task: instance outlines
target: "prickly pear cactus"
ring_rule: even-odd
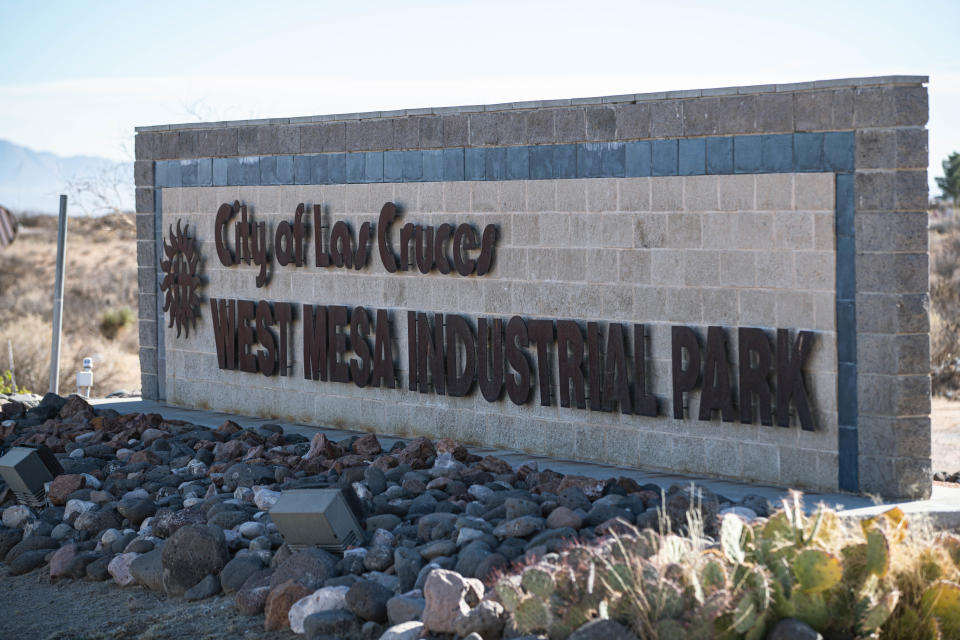
[[[556,588],[556,582],[552,574],[538,567],[529,567],[524,572],[521,581],[521,586],[528,592],[541,598],[549,598],[554,592]]]
[[[524,633],[530,633],[547,630],[551,625],[553,617],[549,607],[544,601],[534,596],[527,596],[520,601],[513,613],[515,623],[518,629]]]
[[[808,593],[818,593],[828,590],[840,582],[843,574],[841,562],[836,556],[820,549],[806,549],[796,556],[793,569],[802,590]]]
[[[924,615],[935,619],[944,638],[949,639],[960,638],[960,584],[944,580],[932,585],[925,590],[921,598],[921,608]]]

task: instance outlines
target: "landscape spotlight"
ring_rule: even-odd
[[[12,448],[0,458],[0,474],[14,493],[20,503],[33,507],[40,508],[45,505],[46,497],[45,484],[51,481],[58,475],[63,474],[63,469],[50,449],[45,446],[20,445]]]
[[[364,535],[360,522],[359,504],[352,505],[349,497],[341,489],[296,489],[284,491],[268,513],[287,544],[292,547],[316,546],[330,551],[343,552],[346,547],[363,543]]]

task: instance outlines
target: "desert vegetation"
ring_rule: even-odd
[[[85,356],[94,358],[94,395],[102,396],[120,389],[131,391],[139,390],[138,336],[136,314],[138,291],[134,218],[132,214],[117,214],[94,218],[70,218],[65,273],[60,385],[61,393],[75,390],[75,376]],[[57,217],[42,215],[20,217],[20,229],[16,241],[0,252],[0,375],[11,369],[7,349],[12,349],[15,364],[9,384],[15,379],[17,388],[42,394],[48,389],[57,234]]]

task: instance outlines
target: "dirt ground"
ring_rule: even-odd
[[[299,637],[288,630],[268,633],[263,630],[264,616],[244,617],[236,612],[232,598],[221,595],[201,602],[189,603],[179,599],[170,599],[141,587],[120,589],[111,581],[101,583],[68,579],[51,584],[48,567],[20,576],[0,575],[0,638],[32,640],[84,640],[109,639],[168,640],[193,639],[230,640],[262,638],[269,640],[292,640]]]
[[[932,404],[932,467],[934,471],[942,471],[955,472],[960,471],[960,401],[934,397]]]

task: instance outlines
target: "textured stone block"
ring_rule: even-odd
[[[771,173],[779,173],[791,171],[793,167],[793,136],[789,134],[779,134],[777,135],[762,135],[761,140],[761,154],[763,171]]]
[[[896,116],[896,102],[894,92],[889,87],[860,87],[855,90],[854,97],[854,126],[860,128],[890,126],[895,124]]]
[[[144,400],[159,400],[158,381],[157,374],[146,372],[141,369],[141,394]]]
[[[153,187],[155,174],[154,167],[154,162],[151,160],[138,160],[134,162],[134,183],[136,187]]]
[[[761,170],[763,157],[762,150],[762,136],[736,136],[734,139],[734,169],[736,173],[756,173]]]
[[[757,130],[761,132],[794,132],[794,118],[793,93],[776,93],[774,94],[762,94],[757,96],[757,110],[756,114]]]
[[[346,150],[346,122],[330,122],[300,126],[300,137],[301,151],[309,153],[330,152],[341,152]]]
[[[610,107],[595,107],[585,109],[586,139],[589,140],[600,141],[613,140],[616,136],[616,115],[614,109]]]
[[[702,98],[683,101],[683,128],[685,136],[694,136],[713,135],[719,132],[718,119],[720,115],[720,100]]]
[[[555,141],[555,110],[536,109],[528,112],[524,114],[526,121],[525,125],[526,129],[526,142],[533,144],[551,143]]]
[[[930,458],[896,458],[873,456],[860,456],[859,464],[860,472],[860,491],[872,493],[889,497],[915,500],[928,498],[932,488]]]
[[[447,181],[453,180],[460,181],[465,179],[464,149],[460,148],[450,148],[442,150],[443,162],[443,179]]]
[[[718,119],[718,134],[730,134],[753,133],[756,129],[757,111],[756,96],[751,95],[747,96],[736,96],[719,98],[717,102]]]
[[[828,132],[824,134],[824,146],[823,151],[824,169],[828,171],[849,171],[853,170],[854,164],[854,138],[852,133],[844,132]]]
[[[480,113],[470,115],[469,122],[470,145],[491,145],[498,144],[500,140],[501,113]]]
[[[895,174],[891,172],[856,172],[855,177],[856,212],[873,211],[887,211],[896,204],[895,195]]]
[[[888,89],[893,93],[894,107],[896,115],[895,124],[901,126],[921,126],[927,124],[929,112],[928,101],[928,93],[926,88],[921,86],[911,87],[900,86]]]
[[[855,224],[857,248],[862,251],[889,251],[925,252],[928,248],[928,215],[926,211],[916,211],[914,212],[865,212],[856,216]]]
[[[363,154],[364,160],[364,180],[371,183],[383,181],[384,167],[383,152],[367,152]]]
[[[177,142],[176,157],[181,159],[186,158],[195,158],[198,154],[198,133],[195,129],[177,132]]]
[[[594,178],[601,177],[601,149],[599,144],[582,144],[577,146],[577,177],[582,178]]]
[[[530,178],[529,147],[520,146],[507,148],[506,167],[506,178],[510,180],[526,180]]]
[[[368,151],[395,148],[393,120],[371,119],[347,122],[345,130],[346,151]]]
[[[625,104],[619,105],[615,108],[616,120],[616,132],[619,140],[632,140],[650,137],[651,121],[650,105],[645,103]]]
[[[442,150],[438,149],[430,149],[421,151],[422,157],[422,181],[436,182],[442,180],[443,172],[443,159]]]
[[[554,177],[561,179],[569,179],[577,177],[578,173],[577,163],[578,149],[578,145],[553,145],[553,161]]]
[[[418,118],[413,117],[393,118],[393,149],[413,149],[418,148],[420,131]]]
[[[603,177],[624,177],[625,173],[625,144],[621,142],[611,142],[607,143],[600,143],[600,175]]]
[[[888,334],[860,333],[857,338],[857,354],[858,370],[864,373],[871,373],[891,375],[927,374],[930,369],[930,342],[928,334]]]
[[[823,160],[823,134],[817,133],[797,133],[793,135],[793,162],[795,171],[818,171],[822,170]]]
[[[755,179],[753,175],[742,175],[740,176],[723,176],[718,180],[719,192],[719,206],[722,211],[742,211],[755,209]]]
[[[652,172],[651,145],[650,141],[640,141],[636,142],[628,142],[625,146],[625,175],[628,177],[643,177],[650,176]]]
[[[903,169],[917,168],[922,169],[928,166],[928,130],[918,128],[902,128],[896,130],[896,167]]]
[[[902,211],[924,209],[928,202],[928,184],[926,171],[922,170],[897,171],[895,175],[895,183],[896,209]]]
[[[650,137],[655,138],[674,137],[681,136],[683,132],[682,102],[678,100],[664,100],[650,103]]]
[[[512,111],[500,112],[500,120],[499,143],[509,145],[521,145],[527,142],[526,129],[525,113]]]
[[[501,147],[497,148],[490,148],[485,150],[485,180],[504,180],[506,176],[506,148]]]
[[[419,147],[422,149],[443,147],[444,141],[444,122],[442,117],[438,116],[424,116],[418,118],[419,126]]]
[[[149,187],[135,187],[135,206],[137,214],[146,213],[150,214],[154,213],[155,208],[154,195],[154,189]]]
[[[584,110],[580,108],[558,109],[555,114],[555,120],[556,138],[557,142],[578,142],[585,139],[585,117]]]
[[[856,165],[858,169],[878,169],[897,168],[897,140],[896,129],[867,129],[856,132],[855,153]]]

